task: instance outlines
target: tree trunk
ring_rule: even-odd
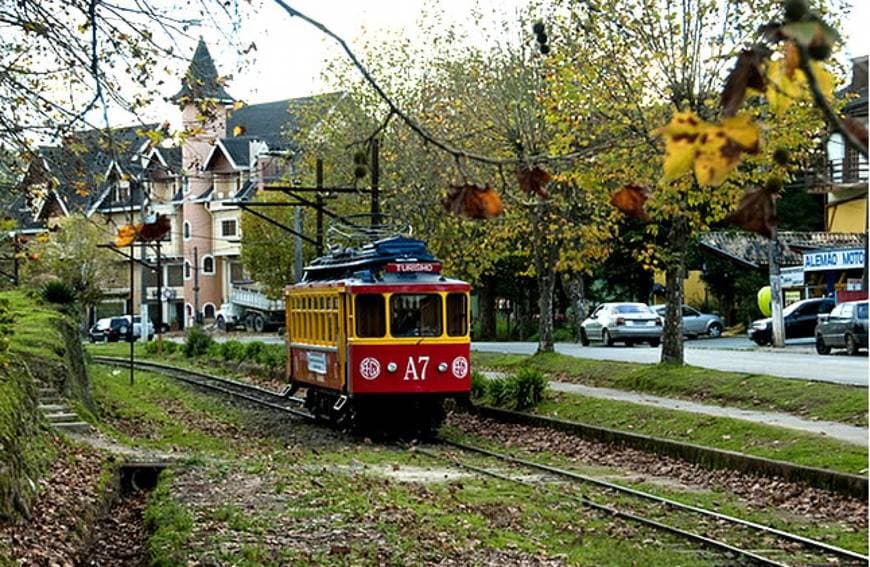
[[[520,341],[525,341],[527,337],[527,332],[530,326],[531,302],[531,295],[529,287],[522,288],[522,295],[517,307],[518,337]]]
[[[683,365],[684,361],[684,350],[682,329],[682,307],[684,300],[684,283],[686,256],[688,240],[688,228],[686,219],[676,219],[671,227],[668,240],[671,250],[671,256],[666,265],[666,312],[663,332],[661,362]]]
[[[481,286],[479,289],[478,302],[480,323],[480,340],[493,340],[496,338],[495,279],[491,276],[482,276]]]
[[[582,322],[586,315],[585,284],[582,274],[578,273],[568,273],[563,279],[563,285],[574,313],[574,318],[573,322],[575,339],[579,341]]]
[[[554,331],[553,310],[555,283],[556,276],[552,266],[548,263],[538,272],[539,302],[539,331],[538,352],[553,352],[554,348],[553,331]]]

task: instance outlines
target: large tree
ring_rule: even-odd
[[[527,258],[525,273],[537,277],[540,351],[553,350],[553,292],[559,273],[581,274],[607,253],[606,240],[612,235],[602,185],[588,180],[561,176],[567,161],[545,159],[553,132],[541,102],[546,88],[547,63],[532,40],[533,19],[529,14],[495,23],[473,13],[475,42],[453,27],[441,27],[439,18],[425,19],[421,38],[415,46],[403,40],[363,46],[358,55],[392,102],[414,117],[427,136],[402,121],[347,61],[335,61],[327,72],[349,101],[305,146],[308,154],[338,164],[337,177],[351,182],[358,167],[352,157],[358,151],[366,153],[374,136],[380,141],[383,210],[412,224],[418,236],[424,237],[452,274],[469,280],[481,289],[482,320],[488,322],[497,261],[510,256]],[[502,193],[504,214],[481,222],[445,211],[443,202],[474,185],[489,186]],[[429,137],[448,142],[455,152],[436,146]],[[567,152],[591,156],[594,152],[578,147]],[[476,160],[465,153],[490,156],[492,161]],[[549,185],[538,181],[551,176]],[[535,182],[524,176],[539,176]]]
[[[738,4],[713,0],[693,0],[677,3],[648,0],[629,0],[618,5],[596,5],[565,0],[563,16],[555,18],[556,36],[552,97],[548,102],[552,121],[561,126],[557,144],[580,144],[596,138],[602,130],[631,141],[600,152],[594,164],[583,164],[575,174],[594,177],[627,202],[622,205],[646,222],[647,242],[637,250],[637,258],[650,269],[662,269],[666,275],[667,310],[663,340],[662,362],[683,363],[681,313],[687,249],[692,235],[722,221],[734,209],[747,187],[762,185],[774,188],[800,167],[805,155],[816,148],[814,136],[823,126],[808,100],[794,105],[766,127],[763,146],[751,117],[770,115],[769,105],[757,103],[746,113],[726,120],[719,127],[720,95],[726,74],[732,64],[729,56],[752,43],[760,25],[778,15],[779,3],[761,1]],[[701,167],[700,160],[695,161],[695,176],[691,171],[695,141],[706,139],[702,134],[680,130],[680,121],[708,126],[710,134],[732,141],[704,156],[719,169]],[[755,151],[740,170],[727,174],[736,161]],[[774,152],[788,158],[773,161]],[[661,134],[668,140],[665,152]]]

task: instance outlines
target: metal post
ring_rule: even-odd
[[[13,234],[13,285],[18,288],[19,282],[19,267],[20,267],[18,254],[20,253],[20,242],[18,234]]]
[[[134,348],[133,331],[134,309],[134,289],[135,285],[134,262],[134,258],[135,248],[133,243],[130,244],[130,287],[129,296],[130,318],[128,328],[129,356],[129,382],[132,387],[134,384]]]
[[[162,243],[158,240],[156,244],[157,283],[158,293],[157,326],[156,330],[157,340],[157,349],[158,355],[162,355],[162,337],[163,315],[163,288],[162,257],[161,253]]]
[[[769,277],[771,293],[772,345],[777,348],[781,348],[785,346],[785,332],[783,316],[782,295],[782,289],[780,273],[777,229],[774,226],[768,248],[769,270]]]
[[[321,191],[323,188],[323,160],[319,158],[316,161],[316,186],[318,190],[316,194],[316,253],[318,257],[324,254],[323,245],[324,238],[323,231],[323,197]]]
[[[379,180],[379,142],[377,137],[372,139],[371,160],[371,204],[372,226],[376,226],[380,224]]]
[[[144,342],[148,342],[148,329],[150,320],[148,304],[147,287],[147,275],[150,270],[147,264],[147,246],[143,243],[140,247],[140,258],[142,263],[140,267],[141,278],[140,279],[141,294],[140,303],[140,341]]]
[[[300,282],[303,276],[303,252],[302,248],[303,244],[301,236],[303,229],[303,224],[302,211],[301,207],[297,206],[294,209],[294,231],[296,232],[295,243],[294,270],[296,283]]]
[[[199,274],[198,251],[198,247],[194,246],[194,267],[193,265],[194,272],[194,322],[197,326],[201,324],[199,304]]]

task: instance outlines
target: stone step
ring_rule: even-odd
[[[69,408],[65,404],[57,403],[45,403],[41,401],[38,407],[42,412],[48,413],[59,413],[68,412]]]
[[[46,413],[45,416],[48,421],[52,423],[56,423],[73,421],[79,419],[77,414],[66,411],[67,412],[58,412]]]
[[[67,422],[52,423],[52,427],[56,430],[68,433],[89,433],[93,431],[91,425],[85,422],[77,421],[65,421]]]
[[[67,400],[57,397],[53,398],[39,398],[37,403],[41,406],[50,405],[65,405]]]

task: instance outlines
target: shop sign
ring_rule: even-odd
[[[782,268],[780,275],[782,288],[791,288],[804,286],[804,268],[799,266],[797,267]]]
[[[828,271],[837,270],[860,269],[864,267],[864,249],[846,249],[844,250],[835,250],[807,253],[803,255],[804,271]]]

